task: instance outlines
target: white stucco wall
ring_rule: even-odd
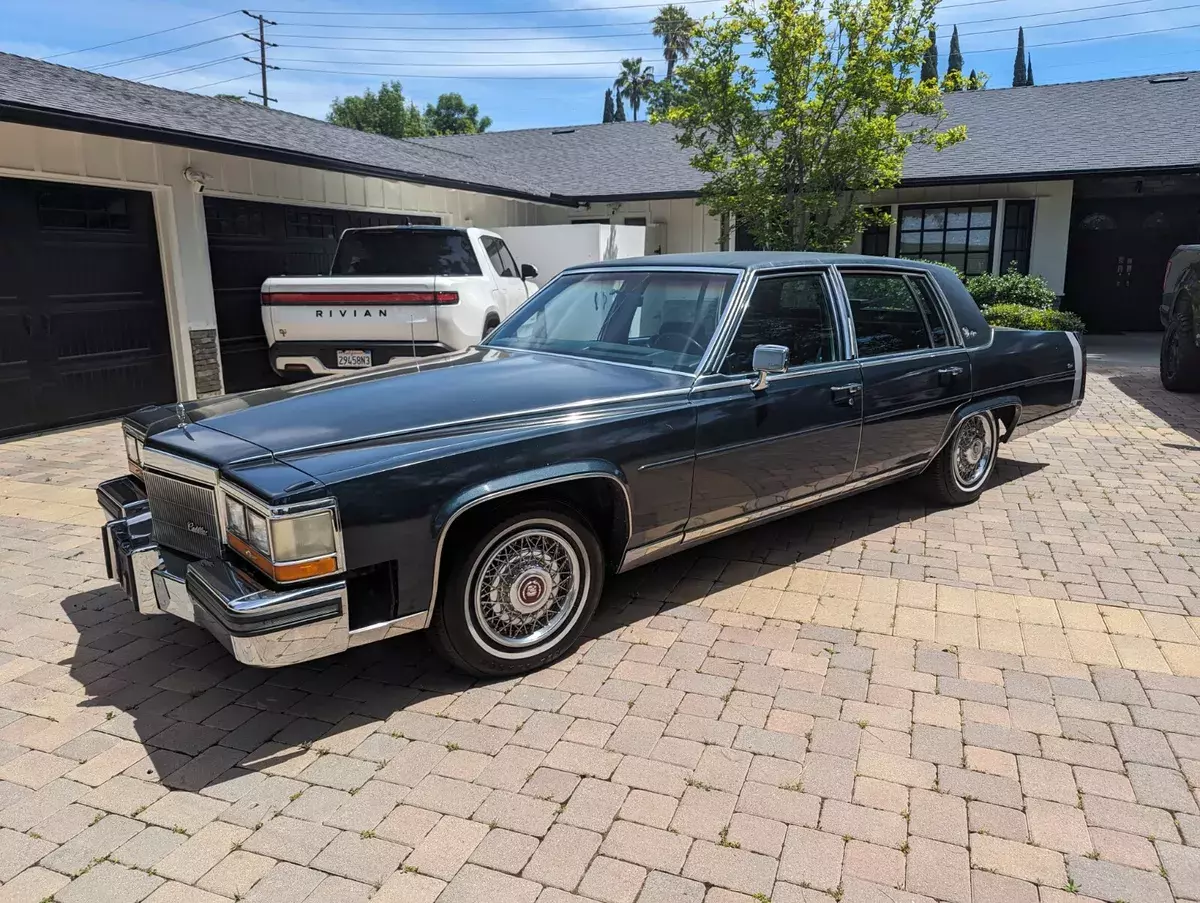
[[[645,217],[647,228],[659,224],[659,241],[665,241],[660,253],[690,253],[720,250],[720,222],[693,198],[677,198],[664,200],[599,203],[577,209],[553,208],[551,215],[558,217],[552,222],[567,222],[584,219],[589,220],[603,219],[618,225],[624,224],[626,218]],[[650,246],[655,237],[653,230],[647,237],[647,253],[653,253],[655,249]]]

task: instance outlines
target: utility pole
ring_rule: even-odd
[[[256,92],[247,92],[252,96],[260,97],[264,107],[269,107],[269,102],[277,100],[268,95],[267,76],[268,68],[277,70],[281,67],[268,65],[266,54],[267,46],[275,47],[279,45],[265,41],[265,25],[277,25],[275,21],[268,20],[260,14],[254,14],[246,10],[242,10],[243,13],[258,22],[258,34],[257,38],[251,34],[243,33],[244,37],[259,45],[259,57],[257,61],[247,57],[242,57],[246,61],[259,66],[261,70],[261,94]]]

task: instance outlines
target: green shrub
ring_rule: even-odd
[[[1085,332],[1084,322],[1073,312],[1013,303],[1001,303],[983,307],[984,318],[993,326],[1035,330],[1072,331]]]
[[[1041,276],[1021,274],[1013,268],[1009,271],[999,276],[988,273],[973,276],[966,280],[966,287],[981,309],[1000,304],[1012,304],[1041,309],[1050,309],[1056,306],[1057,296]]]

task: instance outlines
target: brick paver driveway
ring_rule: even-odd
[[[92,485],[123,467],[118,431],[110,424],[0,445],[0,901],[390,901],[677,903],[923,901],[1030,903],[1200,901],[1200,638],[1200,550],[1200,403],[1163,393],[1148,370],[1116,368],[1090,374],[1088,403],[1079,418],[1006,447],[996,483],[977,507],[926,512],[902,485],[778,523],[614,580],[590,640],[565,662],[520,680],[474,684],[442,668],[414,636],[303,667],[271,672],[241,668],[204,634],[174,618],[141,618],[103,578]]]

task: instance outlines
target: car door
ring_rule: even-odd
[[[697,538],[804,503],[806,498],[841,487],[855,470],[861,424],[859,367],[848,354],[848,335],[838,314],[830,273],[820,268],[758,276],[752,287],[747,308],[714,373],[701,377],[691,395],[697,412],[697,435],[692,504],[686,539]],[[750,366],[755,346],[763,344],[785,345],[789,350],[789,370],[769,376],[761,389]]]
[[[504,299],[504,304],[501,314],[506,316],[527,300],[528,294],[525,280],[521,278],[519,267],[503,240],[497,237],[484,235],[480,239],[493,270],[495,280]]]
[[[961,336],[931,279],[924,272],[863,268],[842,268],[840,272],[850,310],[863,386],[863,428],[855,479],[871,478],[907,468],[916,469],[929,460],[939,448],[953,411],[970,396],[972,381],[969,355],[962,346]]]

